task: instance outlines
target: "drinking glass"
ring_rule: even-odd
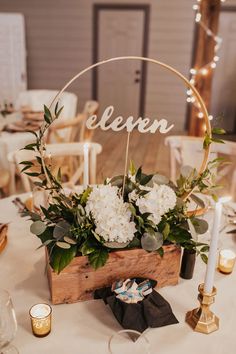
[[[17,354],[18,352],[16,348],[10,345],[11,342],[14,338],[16,333],[17,327],[17,323],[15,313],[9,293],[5,290],[0,289],[0,354]]]
[[[150,344],[148,340],[145,335],[137,331],[133,330],[123,330],[119,331],[115,334],[111,336],[109,340],[108,345],[109,354],[131,354],[129,353],[136,354],[150,354]]]

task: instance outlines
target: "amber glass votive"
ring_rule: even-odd
[[[51,329],[51,320],[52,308],[47,304],[41,303],[35,305],[31,307],[29,312],[30,314],[32,331],[35,336],[40,337],[44,337],[48,335],[50,333]]]
[[[218,267],[219,271],[225,274],[229,274],[232,273],[235,264],[236,258],[236,253],[229,249],[224,249],[219,252],[219,256]]]

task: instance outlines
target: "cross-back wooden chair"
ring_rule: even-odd
[[[83,157],[84,153],[84,143],[64,143],[62,144],[47,144],[47,149],[46,162],[52,164],[52,169],[54,173],[58,172],[59,167],[61,168],[62,178],[66,176],[66,181],[65,185],[69,186],[73,188],[81,179],[83,175],[83,170],[84,166],[83,162],[76,166],[72,165],[68,170],[68,164],[65,164],[62,162],[70,157]],[[96,184],[96,177],[97,155],[101,153],[103,147],[97,143],[88,142],[89,156],[89,184]],[[12,168],[16,170],[21,171],[23,165],[20,164],[21,161],[35,161],[35,151],[21,150],[9,154],[8,158]],[[20,173],[21,180],[25,191],[28,192],[32,190],[32,181],[37,179],[37,177],[32,177],[28,176],[23,173]],[[35,163],[36,167],[35,167],[37,172],[37,163]],[[63,166],[67,167],[64,170]]]
[[[86,101],[83,111],[76,116],[66,120],[60,121],[59,120],[54,122],[49,129],[47,140],[48,143],[56,142],[60,143],[69,142],[73,142],[77,141],[81,142],[86,141],[91,141],[93,134],[93,130],[86,129],[86,121],[88,117],[98,112],[99,105],[97,101]],[[63,138],[60,134],[60,131],[67,129],[67,133]]]
[[[170,176],[171,180],[175,181],[177,177],[177,172],[178,168],[182,166],[187,165],[194,167],[198,169],[200,167],[203,156],[203,138],[199,137],[181,136],[169,136],[165,138],[165,144],[169,146],[170,150]],[[232,162],[227,164],[220,168],[217,172],[217,183],[219,183],[228,176],[231,176],[230,192],[233,197],[236,191],[236,142],[228,141],[224,141],[224,144],[220,144],[212,143],[211,150],[209,160],[210,161],[218,157],[225,157],[226,161]]]

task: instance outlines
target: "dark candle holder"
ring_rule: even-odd
[[[181,278],[186,279],[192,279],[195,265],[196,257],[196,252],[197,251],[193,250],[184,249],[183,255],[182,258],[180,274]]]

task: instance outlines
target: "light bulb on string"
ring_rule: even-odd
[[[216,68],[216,63],[214,62],[212,62],[210,66],[211,66],[212,69]]]
[[[191,74],[194,75],[197,73],[197,70],[193,68],[191,68],[190,71]]]
[[[208,73],[208,69],[206,68],[202,68],[200,71],[200,73],[204,76],[206,76]]]
[[[218,62],[220,58],[218,57],[220,56],[214,56],[213,60],[215,61],[213,62]]]
[[[198,114],[198,118],[202,119],[204,116],[203,112],[199,112]]]
[[[209,120],[213,120],[213,116],[211,115],[208,116]]]
[[[187,95],[190,95],[188,96],[192,95],[192,90],[190,89],[187,90]]]
[[[201,13],[198,12],[196,15],[195,20],[195,22],[200,22],[201,20]]]

